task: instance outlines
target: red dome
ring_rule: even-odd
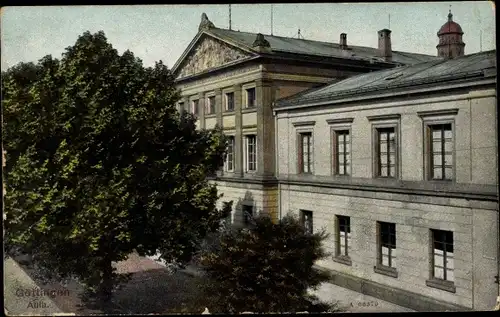
[[[452,16],[451,11],[448,15],[448,22],[445,23],[440,29],[437,34],[438,36],[444,34],[452,33],[456,33],[463,34],[463,32],[461,26],[457,23],[452,20],[453,14]]]
[[[457,23],[453,21],[449,21],[442,26],[439,31],[438,34],[439,35],[450,33],[458,33],[463,34],[463,32],[461,26]]]

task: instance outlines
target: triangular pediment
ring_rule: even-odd
[[[207,34],[202,34],[188,50],[183,55],[174,71],[177,78],[183,78],[205,72],[209,70],[219,68],[253,56],[253,54],[242,49],[211,36]]]

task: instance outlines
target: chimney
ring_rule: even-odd
[[[384,58],[386,62],[387,61],[391,61],[392,59],[392,53],[391,40],[390,36],[391,32],[389,29],[385,29],[378,31],[378,50],[379,56]]]
[[[346,49],[347,47],[347,34],[345,33],[341,33],[340,36],[340,48],[342,49]]]

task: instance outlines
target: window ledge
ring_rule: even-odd
[[[395,278],[398,278],[398,273],[396,269],[392,267],[389,267],[381,265],[376,265],[378,266],[374,266],[374,272],[380,274],[388,276]]]
[[[227,113],[227,115],[234,114],[235,110],[225,110],[224,112],[225,116]]]
[[[341,255],[333,257],[333,261],[343,264],[347,265],[352,266],[352,262],[350,258],[347,256],[339,256]]]
[[[437,279],[433,278],[433,279],[426,280],[426,284],[427,286],[435,288],[453,293],[456,293],[456,288],[453,282],[444,280]]]
[[[256,112],[254,111],[256,111],[256,107],[252,107],[248,108],[244,108],[242,109],[242,113]]]
[[[216,114],[214,113],[210,113],[212,114],[207,114],[206,113],[205,118],[215,118],[216,116]]]

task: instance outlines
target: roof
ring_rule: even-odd
[[[272,53],[287,53],[337,58],[362,59],[362,60],[379,59],[383,61],[378,55],[378,48],[348,45],[348,50],[342,50],[339,44],[327,42],[286,37],[264,34],[265,39],[269,42]],[[205,31],[205,32],[241,45],[251,48],[253,43],[257,37],[257,33],[243,32],[219,28],[211,28]],[[392,63],[411,64],[441,59],[440,57],[406,52],[393,51],[392,58]]]
[[[448,20],[440,29],[437,34],[439,36],[445,34],[452,34],[456,33],[460,34],[464,34],[460,25],[452,20],[453,16],[450,9],[450,11],[448,15]]]
[[[442,60],[427,62],[368,73],[350,77],[344,80],[335,82],[322,87],[308,90],[300,94],[279,100],[275,104],[275,108],[280,108],[289,106],[311,104],[344,98],[364,94],[386,92],[391,89],[413,86],[438,82],[449,82],[461,78],[476,76],[490,77],[491,76],[496,77],[496,50],[492,50],[484,52],[462,56],[454,59]]]

